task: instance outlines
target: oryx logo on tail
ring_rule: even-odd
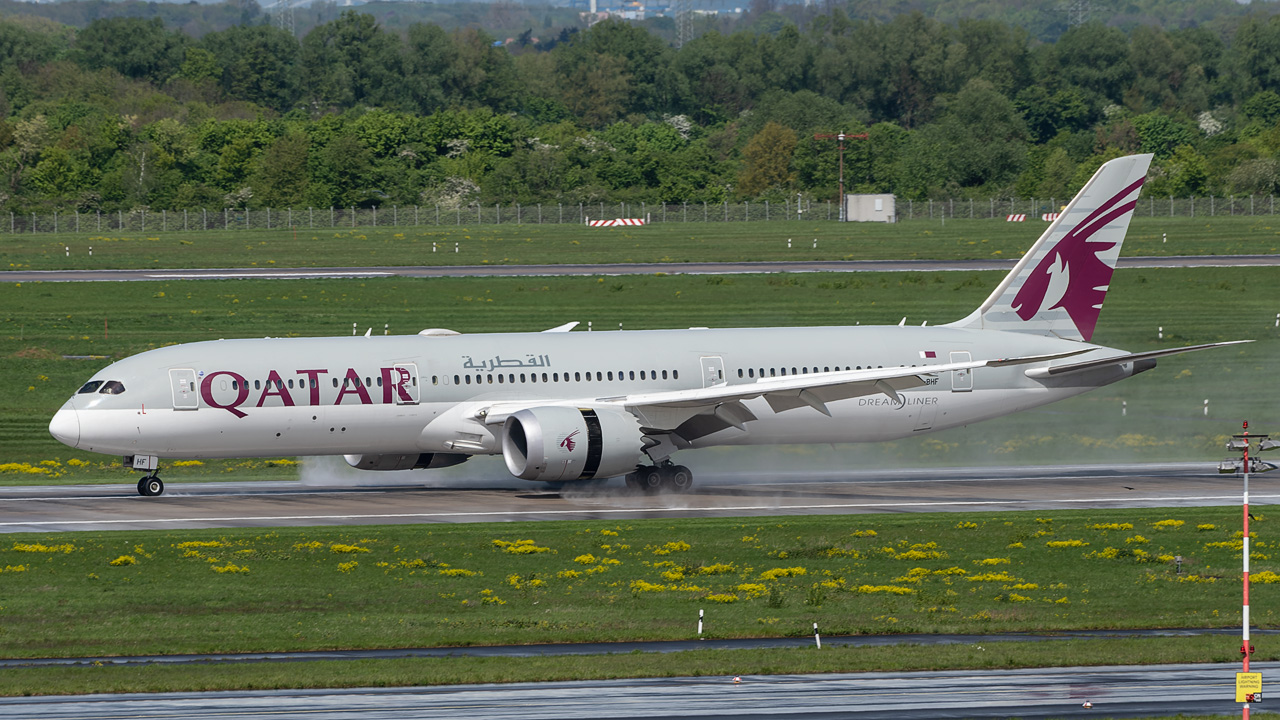
[[[1113,221],[1132,211],[1136,205],[1138,191],[1146,178],[1140,178],[1093,211],[1062,238],[1035,267],[1013,299],[1012,306],[1023,320],[1029,320],[1041,311],[1062,308],[1067,312],[1084,339],[1091,339],[1113,271],[1113,266],[1102,260],[1099,254],[1116,248],[1123,239],[1123,234],[1117,239],[1092,240],[1093,235]]]
[[[1064,339],[1089,341],[1093,334],[1152,156],[1145,154],[1114,159],[1103,164],[974,313],[948,326],[1046,335]]]

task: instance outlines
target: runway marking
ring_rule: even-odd
[[[329,491],[275,491],[255,492],[248,490],[241,492],[180,492],[166,493],[165,498],[229,498],[291,496],[316,495],[324,496],[335,495],[371,495],[386,494],[389,490],[373,489],[369,490],[351,489],[340,489]],[[117,495],[69,496],[55,496],[0,497],[0,502],[20,502],[82,500],[98,500],[117,499],[150,501],[150,498],[144,498],[135,492]]]
[[[158,274],[145,273],[146,277],[153,279],[217,279],[240,278],[252,279],[257,278],[291,278],[332,277],[339,278],[392,276],[396,273],[383,271],[354,271],[250,272],[242,272],[202,273],[194,274],[176,273]]]
[[[1111,502],[1117,498],[1082,498],[1054,500],[957,501],[859,503],[783,505],[623,508],[571,508],[559,510],[408,513],[274,516],[162,518],[145,518],[98,520],[3,522],[0,527],[99,525],[151,523],[274,521],[299,520],[392,519],[451,517],[549,516],[588,513],[602,514],[723,511],[734,512],[760,510],[784,511],[859,508],[935,507],[958,506],[966,507]],[[1157,502],[1176,501],[1237,500],[1239,495],[1205,496],[1123,498],[1128,502],[1145,501]],[[1254,495],[1255,498],[1276,498],[1280,495]]]

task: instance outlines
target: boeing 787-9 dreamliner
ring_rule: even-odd
[[[1152,156],[1135,155],[1106,162],[983,303],[966,318],[939,327],[869,326],[569,332],[569,325],[551,331],[469,335],[430,329],[413,336],[238,339],[181,344],[145,352],[109,365],[84,384],[51,419],[50,433],[72,448],[124,456],[126,464],[145,473],[137,487],[143,496],[161,495],[160,459],[215,458],[341,454],[356,469],[383,470],[448,467],[476,455],[502,454],[511,474],[530,481],[569,482],[625,476],[628,486],[648,491],[689,489],[693,474],[670,459],[677,451],[723,445],[868,442],[894,439],[973,423],[1062,400],[1151,369],[1162,356],[1230,344],[1220,343],[1133,354],[1089,343]]]

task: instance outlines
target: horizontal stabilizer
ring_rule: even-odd
[[[1209,349],[1253,342],[1252,340],[1240,340],[1183,347],[1139,353],[1133,353],[1051,367],[1032,368],[1026,371],[1025,375],[1032,378],[1049,378],[1087,371],[1098,368],[1148,360],[1154,360],[1158,358]]]

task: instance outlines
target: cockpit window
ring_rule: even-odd
[[[125,393],[125,387],[121,382],[113,380],[105,382],[99,392],[99,393],[113,395]]]
[[[85,394],[94,393],[103,383],[103,381],[92,380],[88,382],[78,390],[78,394]]]

